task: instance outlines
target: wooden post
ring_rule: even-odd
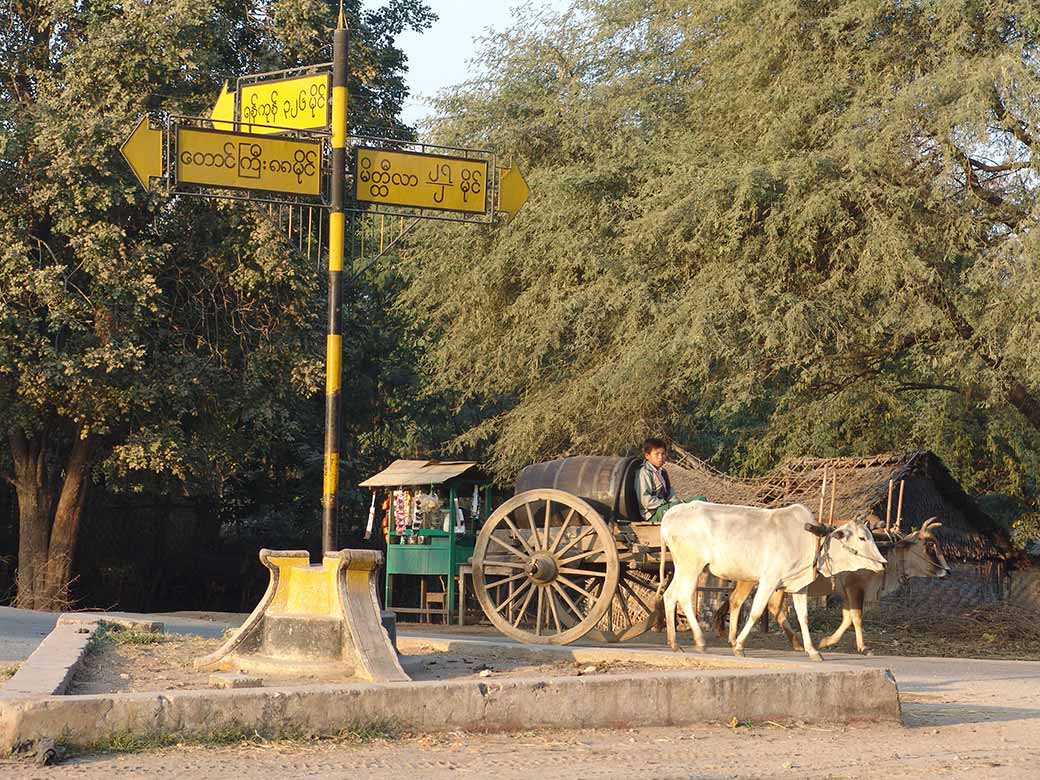
[[[821,486],[820,505],[818,517],[818,523],[823,523],[824,510],[824,506],[827,484],[827,469],[824,465],[823,478]]]
[[[894,480],[890,479],[889,482],[886,514],[885,523],[885,529],[886,533],[890,529],[893,492],[894,486]]]
[[[836,475],[832,475],[831,484],[831,496],[829,516],[828,524],[833,526],[834,520],[834,516],[836,493]]]
[[[901,521],[903,501],[904,494],[905,480],[900,480],[900,487],[898,499],[898,504],[895,527],[897,532],[901,532]]]

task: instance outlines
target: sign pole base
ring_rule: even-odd
[[[410,681],[398,660],[394,647],[382,621],[376,590],[377,572],[383,561],[382,552],[369,550],[343,550],[325,553],[322,564],[311,565],[307,551],[276,551],[261,549],[259,559],[270,570],[270,582],[263,598],[242,626],[216,652],[193,661],[196,670],[218,670],[318,678],[353,678],[373,682]]]

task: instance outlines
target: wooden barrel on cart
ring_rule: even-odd
[[[492,513],[479,534],[472,559],[474,590],[488,619],[504,634],[524,642],[564,644],[596,631],[607,640],[631,639],[647,630],[653,624],[659,551],[640,544],[629,523],[639,519],[634,480],[640,462],[633,457],[569,457],[526,467],[517,478],[515,495]]]

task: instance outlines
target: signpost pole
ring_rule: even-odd
[[[337,548],[338,475],[339,471],[342,352],[341,321],[343,264],[345,252],[345,196],[347,120],[349,95],[347,87],[349,34],[341,5],[333,42],[333,73],[331,141],[332,167],[330,187],[328,293],[328,320],[326,344],[326,406],[325,427],[322,532],[322,549],[326,555]]]

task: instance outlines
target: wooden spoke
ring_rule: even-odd
[[[537,588],[538,593],[535,617],[535,628],[536,634],[540,636],[542,633],[542,618],[545,586],[540,586]]]
[[[627,602],[620,592],[615,592],[615,600],[618,605],[618,609],[624,620],[628,628],[632,628],[633,622],[628,610]]]
[[[577,591],[592,601],[595,601],[597,597],[579,585],[569,578],[561,574],[557,577],[557,581]]]
[[[557,609],[555,597],[551,588],[546,588],[546,596],[549,602],[550,609],[556,629],[556,633],[561,633],[561,625]]]
[[[560,568],[559,571],[562,574],[571,574],[577,576],[592,576],[605,578],[609,577],[609,573],[605,571],[589,570],[574,568]]]
[[[654,610],[648,605],[646,603],[635,590],[624,578],[619,583],[621,588],[625,590],[642,608],[648,612],[653,612]]]
[[[488,584],[492,587],[499,587],[520,579],[528,577],[526,570],[520,573],[513,575],[501,580],[497,580]]]
[[[562,566],[594,555],[601,554],[602,551],[597,549],[593,549],[564,559],[558,560],[557,563]]]
[[[549,550],[549,540],[551,520],[552,515],[551,508],[551,499],[547,498],[545,504],[544,538],[543,549]]]
[[[524,506],[529,527],[530,527],[532,544],[537,546],[540,541],[540,537],[537,530],[531,507],[531,503],[526,503]]]
[[[529,556],[534,554],[534,550],[530,546],[527,541],[507,513],[503,516],[503,520],[511,529],[514,535],[524,548]]]
[[[582,612],[562,587],[562,586],[555,582],[553,582],[551,587],[559,593],[575,616],[580,622],[584,617]]]
[[[526,613],[528,607],[537,588],[533,585],[528,591],[527,597],[525,599],[522,606],[518,612],[516,617],[512,624],[514,628],[518,626]]]
[[[551,552],[555,552],[563,538],[564,534],[569,526],[572,519],[575,514],[576,510],[572,507],[568,512],[562,525],[560,530],[556,536],[550,549]]]
[[[485,558],[482,564],[482,568],[488,568],[499,567],[513,569],[521,569],[526,571],[528,567],[528,562],[519,562],[512,560],[490,558]]]
[[[496,536],[492,535],[490,537],[490,541],[495,543],[513,553],[516,558],[527,559],[530,555],[526,555],[516,548],[503,541]]]
[[[583,539],[590,535],[595,533],[594,528],[588,527],[573,539],[561,550],[556,555],[563,555],[577,544]]]
[[[533,587],[530,581],[526,581],[513,591],[513,592],[506,600],[495,609],[496,612],[500,614],[504,608],[514,601],[526,588]]]

